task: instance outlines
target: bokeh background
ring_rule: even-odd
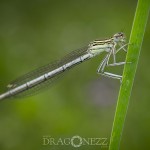
[[[137,1],[123,0],[108,1],[102,0],[38,0],[0,0],[0,88],[3,89],[5,85],[17,77],[31,70],[44,65],[54,60],[63,56],[69,52],[85,45],[95,39],[101,39],[112,36],[114,33],[122,31],[125,32],[128,40],[131,29]],[[34,96],[0,102],[0,150],[34,150],[45,150],[54,149],[58,150],[67,149],[80,149],[84,150],[91,149],[108,149],[108,146],[102,147],[94,145],[90,146],[86,145],[76,148],[71,146],[59,145],[43,145],[43,136],[50,136],[56,139],[70,137],[77,135],[84,138],[107,138],[109,143],[114,114],[115,113],[116,101],[120,85],[119,81],[103,77],[96,74],[96,70],[104,55],[101,55],[78,66],[66,73],[62,79],[57,82],[50,88],[46,91]],[[150,149],[150,91],[150,80],[149,76],[150,72],[149,61],[150,52],[149,50],[150,28],[150,19],[147,25],[139,63],[134,84],[126,120],[122,137],[120,149],[123,150],[131,149],[133,150]],[[112,70],[120,73],[123,67],[117,67]],[[123,60],[125,54],[122,52],[118,58]]]

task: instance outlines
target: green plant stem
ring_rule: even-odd
[[[150,6],[150,0],[139,0],[137,6],[135,15],[134,19],[131,33],[129,42],[128,51],[126,59],[126,62],[132,62],[130,63],[126,63],[123,73],[123,78],[117,102],[117,105],[114,119],[112,131],[110,140],[109,149],[110,150],[115,150],[119,149],[121,138],[122,133],[126,115],[127,111],[132,88],[135,75],[139,58],[141,48],[145,30],[148,18]]]

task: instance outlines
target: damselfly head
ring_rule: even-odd
[[[114,34],[113,38],[115,42],[125,42],[126,40],[125,34],[123,32],[119,32],[119,33]]]

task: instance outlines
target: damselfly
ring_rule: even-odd
[[[11,97],[16,97],[25,94],[25,95],[32,94],[36,91],[45,87],[46,84],[49,85],[67,70],[73,67],[78,64],[94,57],[102,53],[102,52],[106,52],[106,54],[104,58],[101,62],[98,68],[97,73],[107,77],[113,78],[121,80],[123,76],[108,72],[105,71],[105,67],[108,66],[114,66],[123,65],[127,62],[116,62],[116,54],[121,50],[122,50],[126,51],[125,46],[128,44],[125,44],[125,38],[126,40],[124,33],[120,32],[122,33],[117,33],[112,36],[111,38],[103,40],[96,40],[92,42],[87,46],[85,47],[72,52],[63,58],[59,60],[42,67],[27,74],[19,78],[7,85],[7,91],[0,95],[0,100]],[[114,57],[113,58],[113,63],[109,64],[110,56]],[[115,47],[119,47],[118,49]]]

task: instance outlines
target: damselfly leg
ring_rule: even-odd
[[[122,48],[126,53],[127,51],[127,49],[125,49],[126,46],[130,44],[128,43],[127,43],[123,45],[119,44],[120,46],[120,48],[116,50],[116,55]]]
[[[127,62],[116,62],[116,53],[117,53],[121,50],[122,50],[126,51],[125,46],[129,45],[128,44],[124,44],[126,45],[121,46],[118,50],[112,49],[113,50],[109,52],[105,57],[100,64],[98,68],[97,73],[110,78],[119,79],[120,81],[122,80],[122,76],[120,75],[108,72],[103,71],[105,70],[105,67],[114,66],[118,66],[123,65]],[[111,64],[109,64],[109,60],[111,55],[113,55],[113,63]]]

